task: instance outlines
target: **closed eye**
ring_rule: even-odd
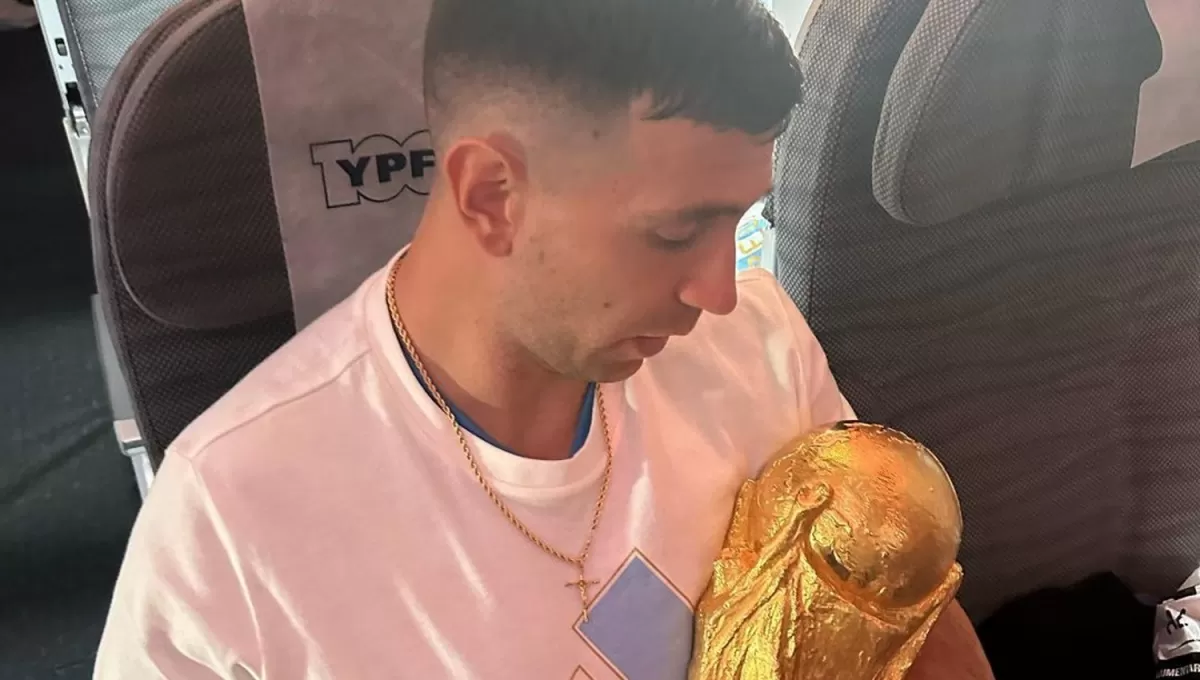
[[[675,252],[686,250],[694,245],[701,230],[697,230],[685,237],[679,238],[672,238],[654,233],[648,235],[652,246],[661,250]]]

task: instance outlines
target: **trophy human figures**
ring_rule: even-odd
[[[799,437],[781,449],[756,480],[746,482],[738,496],[728,534],[708,588],[697,606],[695,647],[688,677],[692,680],[899,680],[907,673],[937,618],[955,596],[963,575],[956,561],[963,526],[958,499],[943,467],[930,451],[904,434],[879,425],[845,421]]]

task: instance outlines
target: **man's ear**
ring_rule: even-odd
[[[498,256],[507,256],[511,251],[516,232],[523,214],[527,173],[521,146],[514,141],[499,134],[486,138],[465,138],[458,140],[445,152],[442,164],[451,196],[465,226],[488,253]]]

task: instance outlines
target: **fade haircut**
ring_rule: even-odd
[[[436,140],[461,118],[513,98],[540,110],[531,113],[558,113],[563,106],[598,117],[626,111],[636,99],[649,97],[648,120],[685,119],[724,131],[737,130],[753,136],[779,136],[800,99],[802,80],[798,63],[786,34],[760,0],[434,0],[426,33],[423,72],[427,116]]]

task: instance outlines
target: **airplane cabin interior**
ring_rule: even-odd
[[[1048,677],[1200,678],[1200,616],[1187,613],[1200,584],[1200,0],[775,0],[767,3],[793,41],[806,80],[803,100],[774,148],[773,192],[744,216],[737,234],[738,266],[773,272],[813,329],[844,394],[862,419],[899,428],[936,451],[962,500],[964,581],[958,598],[975,624],[998,680]],[[168,446],[183,429],[268,356],[350,292],[412,237],[436,168],[422,100],[420,60],[426,0],[0,0],[0,680],[88,679],[131,527]],[[373,46],[388,46],[389,60],[363,59]]]

